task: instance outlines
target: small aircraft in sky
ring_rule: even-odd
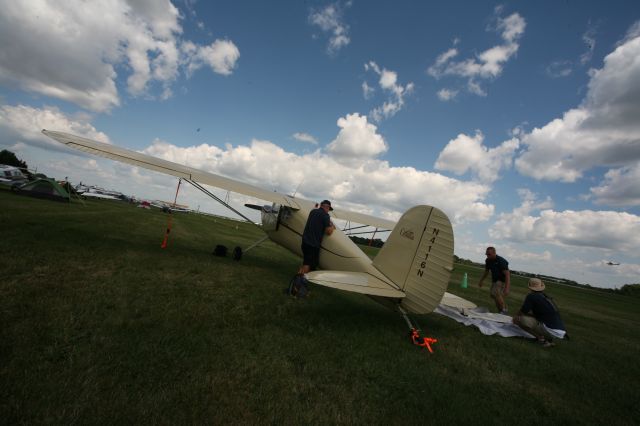
[[[408,209],[397,222],[360,213],[336,208],[330,214],[334,218],[390,231],[389,238],[372,261],[344,232],[338,229],[323,239],[319,262],[320,270],[311,272],[306,276],[310,282],[320,285],[367,295],[389,307],[399,310],[406,317],[406,313],[425,314],[432,312],[440,303],[458,308],[475,308],[475,304],[446,292],[453,266],[454,236],[451,224],[446,214],[436,207],[421,205]],[[238,214],[243,215],[205,189],[202,184],[216,187],[273,203],[260,207],[262,228],[270,239],[301,257],[301,237],[310,211],[318,206],[316,202],[266,190],[249,184],[133,151],[62,132],[42,130],[44,134],[65,145],[85,152],[117,161],[178,177],[190,183],[216,199]]]
[[[615,262],[610,260],[606,262],[606,265],[611,266],[619,266],[620,264],[619,262]]]

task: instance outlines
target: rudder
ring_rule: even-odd
[[[454,235],[450,221],[442,211],[434,207],[422,205],[411,208],[402,216],[377,256],[373,261],[373,266],[390,279],[406,293],[406,297],[401,301],[401,306],[409,312],[420,314],[430,313],[438,306],[447,288],[453,264]]]

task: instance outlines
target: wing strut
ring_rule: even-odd
[[[244,219],[248,222],[256,226],[261,227],[258,225],[246,216],[231,206],[231,205],[224,201],[198,183],[192,180],[184,178],[184,180],[192,185],[221,204],[229,209]]]

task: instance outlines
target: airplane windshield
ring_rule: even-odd
[[[265,231],[273,231],[277,229],[278,223],[278,216],[281,206],[277,204],[267,205],[263,206],[262,213],[262,226]]]

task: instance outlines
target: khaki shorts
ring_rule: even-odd
[[[534,331],[535,334],[544,336],[547,338],[552,338],[555,336],[552,336],[542,322],[538,321],[535,317],[529,315],[523,314],[519,318],[520,325]]]
[[[492,283],[490,290],[491,297],[496,298],[498,295],[503,297],[504,295],[505,283],[500,281],[497,281]]]

